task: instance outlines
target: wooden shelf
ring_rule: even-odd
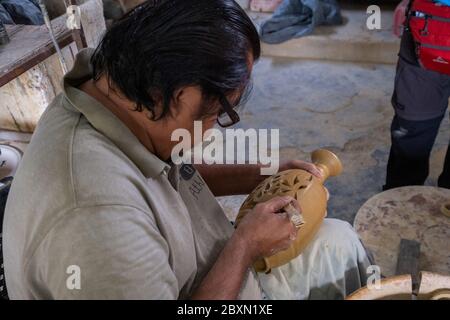
[[[0,87],[4,85],[51,56],[56,52],[50,37],[49,31],[45,25],[40,26],[28,25],[5,25],[8,34],[11,41],[6,45],[0,47]],[[64,15],[52,20],[52,25],[55,36],[60,47],[65,47],[74,41],[72,32],[66,26],[66,15]]]

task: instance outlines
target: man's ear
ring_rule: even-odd
[[[175,118],[179,114],[182,109],[181,107],[185,99],[184,94],[185,94],[184,90],[185,88],[184,87],[176,90],[173,95],[173,98],[170,104],[170,108],[169,112],[171,116]]]
[[[201,105],[203,97],[200,87],[196,86],[188,86],[177,89],[174,93],[170,106],[170,113],[172,117],[176,117],[180,115],[192,116],[197,114]]]

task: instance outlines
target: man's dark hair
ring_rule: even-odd
[[[258,59],[260,55],[260,45],[258,33],[250,19],[242,8],[233,0],[149,0],[134,9],[114,24],[106,34],[92,57],[93,74],[94,80],[98,80],[101,75],[105,75],[127,98],[136,103],[136,111],[142,111],[144,107],[150,111],[156,121],[154,110],[156,102],[161,99],[164,109],[158,119],[167,114],[174,92],[185,86],[198,85],[201,89],[205,101],[213,101],[224,95],[243,92],[249,81],[249,58]],[[213,110],[204,110],[203,116]]]

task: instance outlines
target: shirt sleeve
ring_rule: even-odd
[[[177,279],[169,263],[169,249],[165,240],[161,235],[151,215],[136,208],[115,205],[113,206],[99,206],[76,209],[64,215],[49,231],[31,258],[26,271],[33,295],[50,299],[178,299],[179,287]]]

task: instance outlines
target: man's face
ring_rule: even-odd
[[[212,106],[206,106],[211,110],[217,110],[215,114],[201,117],[205,102],[203,96],[201,88],[197,86],[191,86],[180,89],[176,94],[172,102],[170,114],[159,121],[154,122],[155,129],[158,133],[157,141],[159,141],[160,154],[161,158],[165,159],[169,157],[173,149],[180,141],[172,141],[172,134],[178,129],[184,129],[189,132],[191,139],[190,144],[191,148],[200,143],[206,138],[204,135],[207,130],[211,129],[216,125],[219,114],[223,109],[221,104],[217,99]],[[235,106],[242,94],[242,90],[239,90],[234,93],[226,97],[231,105]],[[249,59],[249,70],[251,74],[253,64],[253,59]],[[201,136],[199,136],[198,122],[201,121]],[[183,140],[185,144],[189,142]],[[197,133],[196,128],[195,124],[197,124]]]
[[[185,95],[181,106],[177,106],[180,111],[178,117],[176,117],[177,128],[185,128],[190,132],[192,137],[194,137],[194,121],[202,121],[202,138],[206,131],[212,128],[216,125],[219,114],[223,109],[219,101],[212,102],[216,105],[211,106],[211,109],[217,109],[217,113],[199,119],[198,115],[201,114],[201,110],[204,102],[203,102],[201,90],[199,87],[188,87],[184,92]],[[235,106],[241,97],[243,89],[242,89],[226,97],[232,106]],[[253,65],[253,59],[249,57],[249,71],[251,75]],[[192,141],[190,145],[194,146],[194,141]]]

